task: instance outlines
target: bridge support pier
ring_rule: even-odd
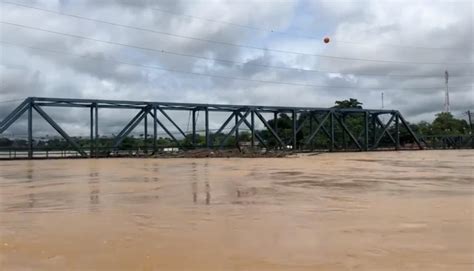
[[[209,127],[209,112],[208,107],[205,107],[205,136],[206,148],[210,148],[211,146],[210,136]]]
[[[157,128],[157,122],[155,121],[153,121],[153,154],[156,154],[157,152],[157,133],[158,135]],[[157,111],[156,106],[153,106],[153,113],[156,117]]]
[[[94,157],[94,109],[93,104],[91,104],[90,109],[90,135],[89,144],[90,149],[89,156],[90,158]]]
[[[239,145],[239,126],[238,128],[239,117],[237,113],[237,111],[234,112],[235,118],[235,128],[236,126],[235,133],[235,142],[238,147]]]
[[[99,110],[97,104],[94,104],[94,121],[95,137],[94,141],[95,151],[95,157],[98,157],[99,155],[99,127],[98,116]]]
[[[28,158],[31,159],[33,158],[33,135],[33,104],[30,100],[30,102],[28,106]]]
[[[292,110],[292,144],[293,142],[292,149],[294,151],[296,151],[297,147],[297,115],[296,110]]]
[[[368,112],[364,112],[364,150],[367,151],[369,150],[369,123],[370,113]]]
[[[149,108],[147,108],[145,112],[144,121],[144,154],[147,154],[148,152],[148,120]]]
[[[193,148],[197,148],[196,137],[196,115],[197,109],[195,108],[193,109],[192,110],[192,144]]]
[[[397,111],[395,118],[395,133],[396,133],[395,137],[396,141],[396,150],[399,150],[400,148],[400,136],[399,117],[400,113],[398,112]]]
[[[255,113],[252,109],[251,114],[251,123],[250,127],[251,133],[251,147],[254,148],[255,146],[255,118],[254,120],[255,116]]]

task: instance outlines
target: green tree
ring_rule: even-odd
[[[346,108],[355,108],[362,109],[362,103],[357,100],[358,99],[350,98],[349,100],[345,100],[337,101],[335,103],[336,105],[332,107],[341,109]]]
[[[425,121],[422,121],[417,124],[413,124],[411,127],[414,132],[421,135],[428,135],[432,134],[432,126],[429,122]]]
[[[454,118],[451,113],[447,112],[437,113],[436,117],[431,126],[433,134],[441,134],[448,135],[465,134],[469,131],[469,127],[468,123],[464,120]]]

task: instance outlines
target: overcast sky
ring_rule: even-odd
[[[331,107],[337,99],[358,98],[366,108],[381,108],[381,92],[385,98],[385,108],[399,109],[409,121],[432,120],[435,114],[443,110],[445,85],[444,72],[449,71],[451,109],[455,117],[474,107],[473,63],[474,59],[474,1],[382,0],[352,1],[347,0],[303,1],[231,0],[225,1],[191,0],[136,1],[56,0],[12,1],[1,1],[0,120],[19,102],[2,102],[33,96],[143,100],[181,102]],[[75,124],[68,123],[70,131],[87,125],[88,117],[79,118],[80,112],[64,112],[56,117],[74,116],[80,119]],[[332,39],[328,45],[321,42],[326,35]],[[119,115],[109,114],[111,119]]]

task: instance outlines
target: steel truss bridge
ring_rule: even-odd
[[[137,112],[113,139],[113,145],[107,152],[108,157],[120,149],[123,142],[141,122],[144,126],[144,142],[153,142],[148,146],[143,147],[150,150],[149,154],[153,154],[161,147],[157,145],[158,128],[165,132],[172,142],[172,146],[181,150],[199,148],[217,149],[225,147],[231,137],[238,145],[239,139],[239,129],[247,129],[250,134],[249,147],[263,150],[296,151],[310,151],[315,149],[314,142],[316,138],[320,139],[318,150],[337,151],[370,151],[384,149],[398,150],[403,149],[423,149],[422,144],[398,110],[349,109],[269,106],[179,103],[111,100],[30,97],[25,100],[0,122],[0,135],[4,132],[23,115],[27,114],[27,139],[26,158],[36,158],[37,149],[34,145],[33,134],[34,111],[58,132],[76,154],[81,157],[96,157],[105,155],[99,149],[99,111],[106,109],[133,109]],[[48,107],[75,108],[88,108],[87,117],[90,121],[90,136],[87,146],[80,145],[75,137],[70,135],[44,110]],[[192,132],[184,132],[172,116],[172,111],[183,111],[191,114]],[[209,126],[214,112],[228,115],[215,133],[211,133]],[[284,131],[279,125],[278,117],[285,113],[292,126]],[[197,131],[197,121],[196,116],[200,111],[204,116],[204,131]],[[359,120],[359,128],[356,132],[347,122],[351,119]],[[191,146],[183,146],[181,139],[191,137]],[[402,131],[404,135],[404,141],[413,142],[407,146],[400,141]],[[198,135],[205,138],[204,144],[198,144],[197,139]],[[262,123],[264,130],[258,130],[256,121]],[[221,135],[218,143],[212,136]],[[153,126],[149,127],[148,117],[152,120]],[[171,133],[172,129],[178,133]],[[266,137],[262,135],[265,131]]]
[[[423,136],[419,137],[422,144],[428,148],[435,149],[474,149],[474,134],[470,134],[450,135],[437,135]]]

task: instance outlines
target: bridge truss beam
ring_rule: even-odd
[[[237,145],[240,141],[242,125],[246,126],[250,134],[250,147],[267,150],[274,149],[282,151],[311,151],[315,150],[340,151],[368,151],[384,149],[400,150],[406,141],[414,142],[408,148],[422,149],[422,144],[398,110],[351,109],[243,105],[204,104],[111,100],[29,97],[0,122],[0,135],[4,132],[26,112],[28,112],[28,158],[34,158],[33,129],[33,109],[53,127],[77,154],[82,157],[96,157],[105,155],[99,148],[99,109],[132,109],[138,111],[114,138],[112,148],[106,151],[107,156],[119,151],[123,142],[142,121],[145,131],[144,150],[148,153],[148,116],[153,121],[152,149],[154,153],[158,151],[157,136],[158,127],[175,143],[168,147],[183,149],[204,148],[215,149],[228,147],[227,143],[231,137]],[[72,108],[88,108],[90,112],[90,130],[89,149],[78,144],[75,138],[70,136],[44,109],[49,107]],[[175,111],[188,112],[192,123],[192,133],[183,130],[170,113]],[[213,134],[210,129],[211,115],[216,112],[231,114],[218,126],[217,132]],[[200,145],[197,141],[197,137],[202,134],[197,131],[197,119],[200,112],[204,112],[205,122],[203,133],[205,143]],[[284,116],[291,124],[287,127],[279,122]],[[182,141],[190,136],[190,145],[184,146]],[[404,129],[404,142],[401,142],[401,133],[400,128]],[[388,116],[389,120],[385,124],[380,116]],[[264,114],[272,114],[270,122],[265,118]],[[230,130],[223,134],[227,126]],[[178,131],[173,135],[171,129]],[[258,130],[258,124],[264,125]]]

